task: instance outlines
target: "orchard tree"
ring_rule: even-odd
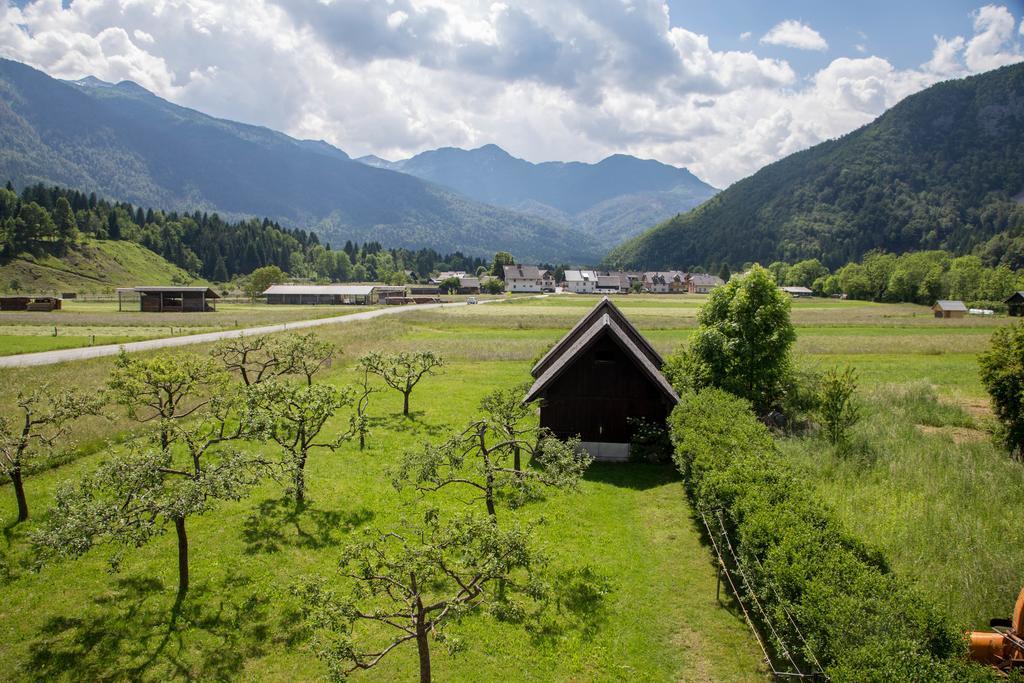
[[[80,556],[98,544],[111,543],[126,548],[142,546],[162,534],[172,524],[177,534],[179,600],[189,588],[189,550],[186,523],[189,518],[203,514],[213,508],[217,501],[242,499],[266,472],[266,464],[239,450],[227,448],[211,452],[212,447],[221,441],[211,435],[196,434],[183,440],[187,447],[177,451],[137,447],[106,462],[76,484],[66,484],[58,492],[54,506],[42,528],[33,537],[45,556]],[[111,557],[112,567],[116,569],[122,559],[120,550]]]
[[[359,450],[365,450],[366,437],[369,432],[369,419],[367,415],[370,396],[382,390],[371,385],[369,369],[362,366],[357,366],[356,370],[359,374],[359,379],[354,389],[354,410],[350,422],[350,430],[352,434],[357,434],[359,439]]]
[[[1012,326],[998,328],[992,333],[989,349],[979,356],[980,373],[982,381],[991,398],[994,411],[1001,424],[1002,437],[1011,454],[1018,459],[1024,459],[1024,322]]]
[[[747,276],[731,280],[727,285],[714,289],[697,317],[699,325],[689,345],[668,361],[666,370],[678,388],[700,389],[709,386],[721,388],[750,401],[759,414],[766,412],[781,398],[783,388],[791,372],[790,350],[796,336],[790,318],[790,298],[778,289],[770,272],[755,264]]]
[[[223,341],[213,348],[211,354],[227,371],[238,374],[246,386],[284,375],[301,375],[308,385],[312,383],[314,375],[330,366],[336,353],[335,345],[311,333],[280,336],[244,336]]]
[[[108,385],[111,395],[115,401],[127,407],[129,417],[141,423],[158,422],[160,451],[169,451],[175,423],[191,416],[206,406],[225,390],[228,376],[213,359],[193,354],[163,354],[147,358],[133,357],[122,351],[115,363]]]
[[[335,680],[342,680],[355,671],[371,669],[404,643],[415,643],[418,653],[420,683],[431,682],[431,640],[444,644],[453,651],[459,643],[447,635],[446,627],[488,604],[509,603],[512,595],[528,600],[542,598],[546,589],[534,576],[544,564],[544,559],[531,546],[532,530],[514,525],[502,530],[484,517],[465,515],[443,523],[435,510],[428,510],[422,522],[396,531],[368,531],[366,540],[344,548],[339,568],[346,587],[339,596],[322,580],[309,580],[293,589],[313,630],[313,647]],[[491,585],[501,585],[500,599],[497,591],[490,590]]]
[[[450,486],[467,488],[476,493],[476,499],[482,499],[488,515],[493,521],[497,521],[497,503],[505,500],[512,508],[539,498],[544,487],[562,490],[574,490],[592,459],[580,451],[578,438],[564,441],[545,435],[539,443],[522,433],[510,437],[503,434],[500,426],[483,419],[472,423],[462,432],[437,445],[427,444],[421,449],[406,453],[392,474],[396,488],[411,485],[423,492],[435,492]],[[530,450],[534,467],[517,469],[512,461],[516,447]]]
[[[28,519],[29,511],[23,483],[24,468],[35,460],[42,457],[66,436],[72,421],[84,415],[97,415],[104,402],[101,396],[91,396],[71,390],[55,390],[47,384],[35,389],[19,391],[16,402],[18,411],[16,417],[0,416],[0,471],[11,479],[18,506],[18,523]]]
[[[414,388],[425,376],[435,374],[444,363],[442,358],[429,351],[422,351],[414,353],[404,352],[393,354],[385,354],[374,352],[361,357],[358,362],[360,367],[380,377],[390,387],[403,395],[403,415],[409,417],[409,398]]]
[[[522,469],[521,462],[522,443],[533,436],[536,441],[541,433],[535,423],[528,421],[534,413],[533,406],[523,403],[523,399],[529,389],[529,383],[492,391],[481,400],[479,407],[492,432],[497,438],[509,441],[513,456],[513,468],[518,471]]]
[[[300,507],[305,503],[305,466],[312,451],[325,449],[334,451],[353,434],[345,431],[332,439],[321,438],[328,421],[342,409],[352,405],[354,397],[351,388],[342,389],[322,384],[302,385],[273,379],[249,386],[247,390],[248,417],[252,422],[254,434],[260,438],[275,442],[282,450],[282,464],[291,477],[291,491]]]

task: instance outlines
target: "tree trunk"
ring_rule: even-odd
[[[420,678],[420,683],[431,683],[432,678],[428,635],[422,615],[417,616],[417,629],[416,638],[419,658]]]
[[[513,449],[514,457],[514,470],[518,472],[521,471],[521,457],[520,448],[517,444]]]
[[[360,451],[365,449],[365,434],[361,431],[360,430],[359,437],[359,447]]]
[[[188,543],[186,532],[185,523],[185,518],[179,517],[174,520],[177,533],[178,545],[178,568],[179,578],[178,595],[182,596],[187,592],[189,584]]]
[[[404,400],[403,415],[407,417],[409,416],[409,398],[411,391],[406,391],[408,392],[404,392]]]
[[[301,507],[304,503],[304,467],[306,463],[306,456],[302,456],[298,461],[294,479],[295,493],[296,502]]]
[[[16,467],[11,474],[11,478],[17,499],[18,509],[18,523],[23,522],[27,520],[29,516],[29,512],[20,467]]]

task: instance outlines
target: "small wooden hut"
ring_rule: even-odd
[[[1004,301],[1007,306],[1009,316],[1018,317],[1024,317],[1024,291],[1017,291]]]
[[[532,371],[535,381],[523,402],[541,401],[540,424],[560,438],[579,436],[585,449],[597,460],[628,460],[633,428],[629,423],[629,418],[642,418],[662,425],[679,398],[661,371],[662,358],[606,296],[536,364]]]
[[[939,300],[933,305],[932,309],[936,318],[961,318],[965,317],[967,313],[966,305],[961,301]]]

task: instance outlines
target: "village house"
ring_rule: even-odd
[[[807,287],[799,286],[781,286],[780,290],[796,298],[804,298],[813,296],[813,291]]]
[[[598,276],[594,270],[566,270],[564,276],[564,280],[562,284],[563,290],[579,294],[588,294],[596,292]]]
[[[438,287],[438,293],[445,294],[453,293],[441,284],[453,279],[459,279],[459,285],[454,294],[480,294],[480,279],[473,275],[468,274],[464,271],[443,271],[430,279],[430,283]]]
[[[687,292],[693,294],[705,294],[710,293],[712,289],[726,284],[723,279],[715,275],[705,274],[690,274],[686,280]]]
[[[630,284],[628,278],[625,273],[614,271],[606,271],[598,274],[597,292],[601,294],[618,294],[628,292]]]
[[[554,272],[546,269],[540,271],[542,284],[541,286],[543,292],[555,292],[557,284]]]
[[[932,307],[935,318],[963,318],[967,313],[967,309],[965,305],[962,301],[938,300]]]
[[[629,459],[630,445],[635,429],[630,419],[641,419],[663,425],[679,397],[661,372],[663,361],[657,352],[608,298],[604,298],[539,361],[530,372],[535,379],[523,402],[540,401],[540,425],[562,439],[579,436],[582,447],[598,460],[624,461]]]
[[[653,271],[643,273],[641,282],[645,290],[650,293],[685,293],[687,290],[686,280],[687,274],[680,271]]]
[[[502,266],[506,292],[540,292],[544,290],[544,280],[540,269],[534,265],[515,264]]]

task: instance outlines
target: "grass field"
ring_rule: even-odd
[[[412,396],[413,420],[399,419],[399,395],[375,394],[373,432],[366,452],[347,446],[335,455],[316,454],[309,465],[310,508],[295,515],[275,485],[263,485],[251,499],[222,506],[191,524],[193,590],[174,621],[174,534],[127,554],[121,574],[108,574],[103,550],[33,573],[27,537],[61,482],[95,466],[104,456],[104,440],[134,427],[123,414],[78,422],[73,433],[83,455],[65,465],[30,476],[26,484],[36,520],[13,526],[15,508],[10,486],[0,487],[0,526],[5,527],[0,568],[0,668],[13,679],[184,678],[309,679],[326,672],[301,642],[298,626],[283,594],[291,581],[310,573],[330,574],[340,544],[357,528],[393,524],[411,498],[392,489],[385,473],[401,452],[425,440],[438,439],[470,417],[479,398],[492,388],[527,379],[531,361],[595,304],[594,298],[565,296],[437,311],[415,311],[396,317],[320,329],[343,351],[326,380],[346,384],[353,359],[368,349],[432,349],[450,361],[443,375],[425,380]],[[1017,500],[1024,476],[987,437],[984,393],[977,379],[976,356],[999,320],[936,320],[922,307],[802,300],[794,304],[799,362],[816,367],[848,362],[858,367],[869,405],[854,457],[832,452],[815,439],[783,439],[782,448],[853,530],[888,553],[897,571],[911,577],[967,626],[1007,611],[1023,579],[1024,551],[1015,540],[1024,517]],[[556,637],[475,616],[457,627],[469,650],[451,657],[434,648],[437,680],[764,680],[756,647],[739,614],[715,602],[715,570],[697,532],[680,483],[671,468],[630,465],[593,466],[579,492],[555,496],[519,511],[525,519],[546,519],[541,539],[555,566],[590,566],[609,579],[611,590],[590,627],[567,615]],[[630,296],[620,300],[625,312],[661,351],[670,351],[691,333],[702,297]],[[17,388],[45,381],[99,389],[113,361],[106,358],[68,364],[0,371],[0,410],[10,410]],[[415,651],[406,649],[366,680],[409,679],[415,670]]]
[[[11,311],[0,312],[0,355],[11,355],[21,353],[178,336],[312,319],[342,316],[373,309],[379,306],[315,306],[220,303],[215,311],[203,313],[144,313],[136,311],[119,311],[116,302],[92,302],[66,301],[61,310],[48,313]]]

